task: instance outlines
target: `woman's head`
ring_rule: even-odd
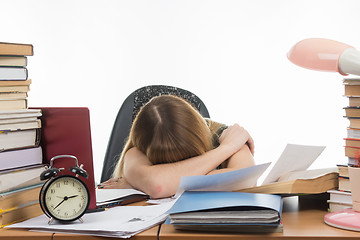
[[[155,97],[142,107],[135,119],[130,133],[129,140],[136,147],[146,155],[153,164],[166,163],[174,162],[202,154],[212,148],[211,135],[205,121],[195,108],[186,101],[178,97],[169,95]]]
[[[184,99],[170,95],[162,95],[151,99],[148,103],[143,106],[137,115],[134,121],[130,132],[128,141],[123,151],[122,155],[113,175],[118,176],[122,175],[123,158],[126,151],[135,146],[146,155],[152,164],[170,163],[200,155],[212,149],[212,140],[210,131],[205,121],[198,111]]]

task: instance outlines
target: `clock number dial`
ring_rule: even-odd
[[[87,208],[89,203],[89,194],[88,190],[83,182],[77,178],[72,176],[61,176],[56,178],[51,181],[44,187],[42,199],[43,203],[42,204],[48,214],[55,219],[62,221],[72,221],[79,218],[83,215]]]

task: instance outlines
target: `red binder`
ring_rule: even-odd
[[[44,163],[49,164],[52,157],[59,155],[72,155],[78,158],[79,165],[84,164],[83,168],[88,172],[88,177],[87,179],[80,177],[88,187],[90,194],[90,202],[89,209],[96,209],[96,203],[95,186],[94,175],[93,160],[91,134],[89,108],[73,107],[40,107],[42,110],[41,124],[42,122],[40,145],[42,146]],[[69,171],[70,167],[75,166],[75,160],[70,158],[60,158],[53,161],[53,166],[60,168],[64,168],[66,169],[58,174],[64,174],[75,175]]]

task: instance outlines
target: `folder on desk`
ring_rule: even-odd
[[[282,226],[281,222],[282,200],[280,196],[275,195],[234,192],[191,192],[189,191],[182,194],[169,211],[169,217],[165,224],[172,224],[176,229],[185,230],[223,231],[230,232],[282,232]]]

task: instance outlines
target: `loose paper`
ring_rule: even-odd
[[[287,144],[283,152],[263,182],[262,185],[268,184],[277,181],[280,177],[282,175],[286,174],[290,172],[306,170],[317,158],[321,154],[325,148],[324,146],[311,146],[303,145]]]
[[[271,163],[265,163],[246,168],[233,171],[229,172],[221,173],[210,175],[190,176],[182,177],[179,187],[175,196],[177,197],[181,195],[185,191],[230,191],[253,187],[256,186],[257,180],[264,172],[268,168]]]
[[[128,238],[139,232],[143,231],[156,225],[165,220],[167,216],[166,212],[170,209],[174,202],[152,206],[122,206],[111,208],[106,211],[85,214],[82,218],[84,222],[75,221],[70,224],[63,224],[56,221],[48,225],[49,218],[44,215],[39,216],[20,223],[18,223],[8,226],[12,228],[26,228],[39,231],[44,231],[80,234],[111,237],[117,237]]]
[[[142,195],[146,195],[145,193],[134,189],[96,189],[96,202],[99,203],[100,203],[113,200],[116,199],[125,197],[131,195],[138,194]]]

